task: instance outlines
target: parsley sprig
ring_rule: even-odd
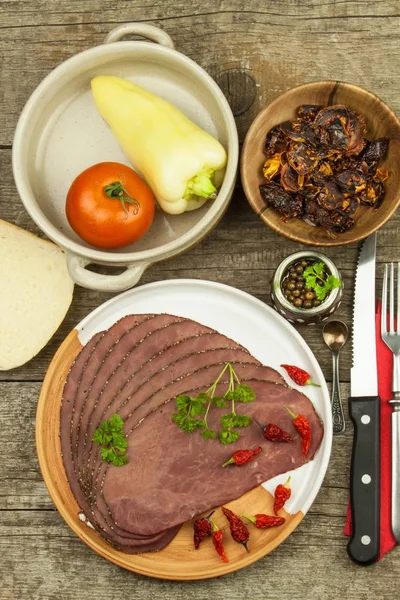
[[[104,462],[108,462],[119,467],[127,464],[127,459],[126,452],[128,445],[128,443],[123,430],[124,423],[122,419],[118,414],[114,414],[109,420],[103,421],[99,427],[95,431],[92,438],[93,442],[102,446],[101,451],[101,457]]]
[[[331,274],[327,274],[324,261],[310,265],[303,272],[306,287],[314,290],[318,300],[323,301],[331,290],[340,287],[341,284],[340,280]]]
[[[207,390],[196,396],[179,395],[176,399],[177,412],[173,414],[173,419],[180,429],[188,433],[192,433],[199,429],[204,440],[216,438],[223,444],[229,444],[239,440],[240,434],[236,429],[250,426],[251,418],[246,415],[237,415],[235,408],[235,402],[249,403],[255,399],[255,394],[250,386],[242,385],[232,365],[228,361],[217,378]],[[219,418],[221,427],[218,432],[210,429],[208,422],[209,411],[213,407],[220,409],[228,407],[230,402],[230,411]],[[229,375],[228,388],[223,396],[216,396],[215,392],[218,384],[228,369]]]

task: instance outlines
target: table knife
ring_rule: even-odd
[[[350,478],[350,500],[352,520],[352,534],[347,547],[348,554],[353,561],[361,565],[370,565],[378,560],[380,547],[380,400],[378,396],[375,319],[375,279],[376,233],[372,233],[364,242],[361,250],[357,267],[355,286],[352,336],[353,346],[353,365],[351,369],[351,396],[349,400],[349,414],[354,426],[354,434]]]

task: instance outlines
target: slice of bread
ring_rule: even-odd
[[[0,370],[8,370],[23,365],[37,354],[48,342],[63,320],[71,303],[74,285],[68,273],[64,252],[53,243],[42,239],[10,223],[0,220]]]

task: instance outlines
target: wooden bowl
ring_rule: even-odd
[[[304,244],[322,246],[339,246],[362,240],[385,224],[395,212],[400,202],[400,122],[392,110],[379,98],[367,90],[348,83],[331,81],[322,81],[302,85],[285,92],[259,113],[249,129],[244,142],[241,158],[241,177],[244,190],[249,203],[255,212],[272,229],[288,238]],[[387,155],[381,166],[389,171],[389,177],[385,182],[385,196],[382,204],[377,210],[363,205],[357,210],[356,222],[353,228],[346,232],[337,234],[328,231],[320,226],[313,226],[300,219],[290,219],[285,223],[275,209],[267,208],[259,190],[259,185],[265,182],[262,172],[262,166],[265,161],[263,148],[266,135],[270,129],[280,123],[293,118],[297,107],[303,104],[314,104],[326,106],[336,104],[343,104],[356,111],[366,118],[367,126],[366,137],[372,140],[385,136],[390,139]]]

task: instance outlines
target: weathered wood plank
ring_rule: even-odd
[[[263,600],[267,598],[283,600],[298,600],[344,598],[351,600],[374,597],[379,600],[397,597],[397,589],[400,572],[397,547],[377,565],[363,569],[350,562],[345,551],[345,541],[341,538],[342,520],[326,516],[308,515],[292,535],[273,553],[244,570],[216,580],[182,583],[152,580],[122,570],[100,558],[71,533],[56,512],[46,511],[0,512],[0,537],[2,598],[9,600],[19,598],[30,600],[71,600],[77,598],[95,598],[99,600],[126,597],[143,600],[150,597],[193,600],[211,598],[223,600],[231,596],[238,600]]]
[[[96,1],[96,9],[88,2],[37,2],[15,2],[5,2],[0,50],[3,66],[0,76],[0,86],[6,111],[0,111],[0,145],[10,144],[17,119],[26,100],[41,80],[62,61],[85,49],[101,43],[109,30],[118,24],[131,21],[145,21],[162,27],[173,37],[178,50],[197,61],[226,89],[228,70],[245,72],[259,86],[252,102],[241,102],[236,116],[241,138],[258,110],[284,90],[304,82],[327,78],[349,80],[379,94],[396,110],[400,110],[399,73],[390,67],[390,56],[394,65],[399,56],[397,35],[399,26],[397,1],[375,3],[373,8],[363,2],[326,2],[321,5],[315,0],[302,2],[281,0],[270,5],[260,0],[245,3],[241,0],[200,3],[198,7],[181,2],[114,2],[112,9],[106,0]],[[248,92],[252,96],[254,91],[250,85]],[[21,46],[25,51],[21,62]]]
[[[233,108],[241,140],[258,110],[285,90],[300,83],[326,78],[350,80],[378,94],[400,115],[400,75],[397,66],[400,54],[398,35],[400,17],[397,0],[356,1],[282,0],[267,3],[260,0],[217,0],[191,4],[180,0],[97,1],[77,0],[1,0],[0,49],[2,61],[0,72],[0,170],[1,178],[0,217],[38,233],[17,196],[11,172],[11,143],[17,119],[28,97],[44,77],[61,62],[79,52],[102,42],[109,30],[121,23],[138,20],[160,26],[172,36],[178,50],[200,63],[220,85]],[[334,437],[332,457],[324,483],[308,515],[290,538],[270,556],[243,571],[215,581],[180,584],[143,579],[106,563],[79,541],[55,511],[42,479],[34,450],[35,411],[42,378],[57,347],[77,322],[112,295],[76,288],[72,306],[63,324],[48,346],[30,363],[12,372],[0,372],[0,446],[3,450],[0,461],[0,553],[2,557],[0,597],[9,600],[95,598],[100,600],[130,596],[135,600],[162,597],[167,599],[273,599],[346,598],[353,600],[374,596],[378,600],[396,599],[400,569],[397,548],[379,564],[362,570],[348,560],[342,530],[347,504],[352,428],[348,420],[346,435]],[[242,289],[269,303],[269,279],[281,258],[303,247],[278,237],[254,216],[239,187],[225,218],[211,235],[185,255],[150,268],[142,283],[164,279],[194,277],[219,281]],[[339,266],[345,281],[344,302],[335,315],[351,324],[351,295],[358,247],[333,248],[326,252]],[[378,263],[399,259],[398,238],[400,212],[378,234]],[[303,327],[299,330],[315,353],[328,380],[331,376],[330,354],[322,342],[320,329]],[[344,383],[349,380],[350,344],[342,352],[341,378]],[[343,399],[347,400],[349,385],[342,384]]]
[[[95,573],[95,596],[100,600],[129,594],[131,598],[144,599],[151,594],[160,594],[166,598],[226,598],[227,586],[233,586],[237,600],[249,598],[258,599],[269,597],[283,600],[295,597],[299,600],[310,598],[310,590],[319,598],[337,598],[341,596],[355,600],[363,597],[367,590],[378,598],[396,598],[396,584],[400,571],[397,548],[379,564],[369,569],[359,569],[348,560],[345,548],[347,542],[342,533],[348,497],[348,469],[352,437],[350,424],[345,435],[335,438],[330,466],[322,488],[305,519],[284,544],[269,556],[247,569],[219,580],[180,585],[147,579],[130,574],[104,561],[83,544],[72,532],[53,508],[40,475],[34,449],[34,417],[39,384],[1,383],[0,388],[0,422],[13,423],[13,428],[0,428],[0,445],[5,451],[4,460],[0,461],[0,540],[2,597],[9,599],[19,598],[49,600],[90,597],[89,587],[84,587],[82,576],[83,568],[87,579],[89,573]],[[342,386],[343,397],[348,397],[348,386]],[[310,559],[318,565],[318,569],[310,570]],[[289,571],[291,577],[281,577]],[[383,590],[381,576],[385,582]],[[329,572],[329,577],[321,576]]]

